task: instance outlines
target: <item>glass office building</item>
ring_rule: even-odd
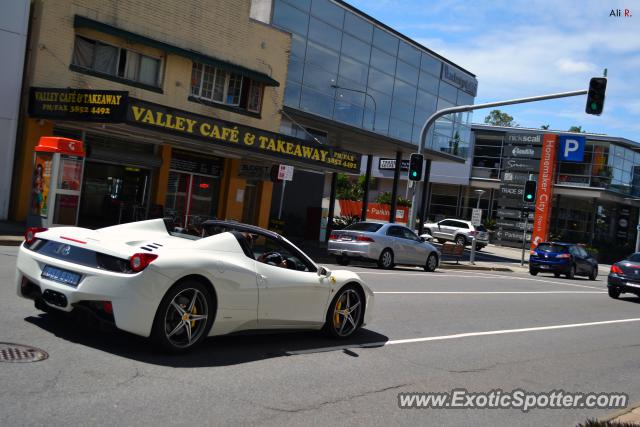
[[[319,0],[273,0],[271,7],[271,24],[293,34],[284,99],[284,106],[410,144],[419,144],[421,128],[427,118],[438,109],[473,103],[477,87],[475,76],[341,1]],[[469,113],[446,116],[437,121],[427,147],[435,151],[463,157],[467,157],[470,138]]]

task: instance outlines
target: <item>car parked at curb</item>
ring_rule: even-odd
[[[617,299],[623,293],[632,293],[639,297],[640,297],[640,252],[636,252],[623,260],[612,265],[608,278],[607,284],[608,286],[608,293],[611,298]]]
[[[530,252],[529,265],[530,274],[535,276],[540,272],[546,272],[553,273],[556,278],[563,274],[569,279],[573,279],[576,276],[586,276],[593,280],[597,279],[598,271],[598,263],[581,245],[568,243],[554,242],[541,242],[535,249]]]
[[[441,243],[448,241],[452,241],[458,244],[466,246],[472,244],[472,238],[476,238],[476,250],[480,250],[489,244],[489,234],[486,228],[482,225],[475,225],[470,221],[455,219],[445,219],[440,221],[432,223],[425,222],[423,226],[425,232],[430,234]]]
[[[436,247],[419,237],[407,227],[396,224],[388,224],[369,222],[359,222],[349,226],[342,230],[336,230],[331,232],[328,243],[328,252],[336,257],[336,262],[341,265],[348,265],[353,259],[372,262],[376,262],[380,268],[391,269],[397,264],[421,266],[426,271],[434,271],[439,265],[441,257],[440,252]]]

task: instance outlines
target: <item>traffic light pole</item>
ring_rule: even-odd
[[[526,212],[525,221],[524,225],[523,238],[522,249],[521,258],[521,262],[520,264],[522,268],[524,265],[525,251],[526,243],[526,236],[528,225],[528,218],[529,214],[527,210]]]
[[[439,110],[432,114],[425,122],[421,129],[419,153],[423,154],[426,147],[426,138],[428,132],[437,119],[448,114],[463,112],[468,112],[480,109],[533,102],[577,96],[587,94],[589,90],[578,90],[576,91],[566,92],[516,99],[480,104],[459,106]],[[415,230],[415,216],[413,213],[408,220],[408,227]],[[416,206],[417,199],[416,195],[421,191],[415,191],[412,200],[412,206]],[[419,232],[422,232],[424,220],[421,217],[421,223],[419,226]],[[427,184],[426,179],[420,184],[423,186]]]

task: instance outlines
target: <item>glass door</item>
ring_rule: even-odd
[[[166,211],[165,215],[173,218],[176,226],[185,227],[187,218],[189,194],[191,187],[191,174],[175,172],[170,172],[168,182],[168,187],[165,204]]]
[[[191,186],[189,201],[187,221],[187,228],[199,228],[201,222],[211,219],[214,205],[213,203],[215,184],[215,178],[199,175],[191,175]]]
[[[166,216],[172,217],[177,226],[187,229],[198,229],[201,222],[212,218],[215,207],[214,201],[217,197],[218,183],[217,178],[201,175],[171,171],[169,175],[168,187],[165,204]]]

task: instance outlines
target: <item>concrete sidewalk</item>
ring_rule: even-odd
[[[0,246],[18,246],[22,243],[24,239],[23,237],[26,227],[23,223],[19,222],[7,221],[0,221]]]

